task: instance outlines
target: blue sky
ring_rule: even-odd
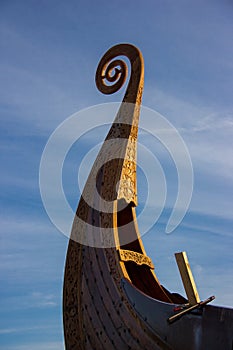
[[[181,225],[170,236],[164,233],[171,206],[175,198],[176,173],[174,166],[161,152],[158,156],[167,176],[168,194],[167,205],[155,227],[143,237],[148,254],[153,258],[160,281],[170,290],[184,293],[173,254],[177,251],[186,250],[188,254],[201,298],[216,295],[216,304],[233,306],[232,214],[233,182],[232,178],[233,166],[232,148],[233,130],[233,22],[233,6],[231,0],[192,0],[117,1],[34,1],[1,1],[0,3],[0,37],[1,53],[0,64],[1,86],[1,174],[0,178],[1,192],[1,295],[0,348],[6,350],[60,350],[64,348],[63,343],[61,301],[64,263],[68,240],[51,223],[43,207],[39,189],[39,167],[41,155],[49,136],[59,124],[72,114],[82,109],[96,104],[121,100],[123,92],[108,96],[101,95],[94,85],[94,75],[99,59],[108,48],[117,43],[130,42],[141,49],[145,62],[145,84],[143,104],[161,113],[177,128],[187,144],[192,159],[195,176],[193,198],[189,209]],[[68,158],[64,169],[70,169],[69,176],[64,175],[64,185],[68,198],[74,207],[79,195],[75,176],[81,154],[103,139],[106,133],[103,129],[103,135],[99,132],[81,140],[79,145]],[[141,134],[140,141],[156,153],[157,142]],[[139,176],[139,202],[143,206],[145,184],[143,176]]]

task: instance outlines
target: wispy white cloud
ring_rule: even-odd
[[[191,127],[193,123],[195,124],[196,122],[206,115],[210,114],[211,108],[200,103],[198,104],[193,102],[191,98],[188,100],[184,100],[182,96],[177,96],[170,91],[165,91],[160,88],[151,85],[145,95],[143,104],[148,107],[152,108],[161,114],[171,122],[175,127],[180,128],[187,126]],[[151,126],[153,129],[153,120]]]
[[[164,231],[165,226],[163,223],[164,218],[147,234],[142,238],[148,254],[153,260],[156,267],[155,271],[161,283],[171,291],[175,291],[185,295],[184,289],[175,260],[174,253],[181,251],[186,251],[188,256],[193,273],[199,292],[201,298],[205,298],[211,295],[216,295],[216,299],[213,304],[219,305],[232,306],[232,299],[233,285],[231,281],[232,271],[232,235],[231,233],[232,221],[227,221],[218,217],[206,217],[203,215],[190,213],[176,230],[171,235],[166,235]],[[215,257],[222,255],[221,261]]]
[[[148,100],[152,109],[155,105],[158,111],[164,115],[176,128],[186,142],[192,160],[194,171],[194,184],[193,199],[191,205],[191,210],[197,211],[208,214],[217,215],[224,217],[232,218],[232,198],[233,184],[232,180],[233,166],[232,148],[233,146],[233,110],[228,109],[214,108],[203,104],[203,101],[196,100],[194,104],[191,97],[187,102],[181,98],[151,87]],[[169,155],[163,151],[161,147],[146,136],[141,133],[140,136],[142,143],[146,142],[147,147],[164,162],[169,162]],[[151,121],[151,132],[156,136],[156,119]],[[173,177],[171,186],[175,187],[177,178]],[[172,175],[169,167],[169,174],[165,172],[166,177]],[[175,168],[172,172],[176,173]],[[169,201],[167,204],[172,205]]]
[[[64,350],[64,343],[62,342],[38,342],[34,341],[33,343],[23,343],[19,345],[6,345],[4,348],[4,350],[45,350]]]
[[[89,69],[88,62],[92,57],[84,57],[77,49],[74,55],[51,45],[46,46],[46,54],[45,52],[44,43],[38,41],[36,45],[34,39],[29,35],[25,36],[23,32],[10,25],[5,21],[1,21],[1,40],[3,56],[0,65],[1,78],[4,83],[4,88],[1,95],[1,110],[4,116],[10,117],[17,122],[25,122],[37,128],[37,134],[42,133],[53,128],[71,114],[82,108],[90,106],[89,99],[84,92],[83,88],[86,84],[85,75],[79,75],[79,66],[84,71]],[[92,84],[86,86],[86,93],[90,89],[89,94],[92,93]],[[73,71],[70,70],[70,65],[66,63],[73,60]],[[18,55],[18,60],[15,62],[15,55]],[[67,67],[64,74],[64,66]],[[80,96],[79,100],[76,96]]]
[[[233,124],[233,110],[231,113],[228,111],[222,111],[218,113],[213,113],[204,117],[205,118],[199,119],[196,121],[196,125],[194,125],[188,129],[188,128],[181,129],[181,131],[188,132],[188,133],[193,132],[211,131],[219,133],[219,132],[224,131],[229,134],[230,129],[232,132]]]
[[[19,309],[24,310],[31,308],[43,309],[48,308],[55,308],[59,306],[61,297],[60,292],[62,288],[63,270],[67,243],[67,239],[57,232],[46,216],[39,218],[35,218],[19,217],[0,219],[2,227],[1,234],[1,249],[0,259],[1,283],[5,286],[3,290],[8,288],[12,288],[12,293],[2,296],[2,309],[15,310]],[[25,290],[24,294],[20,293],[16,294],[20,285]],[[39,285],[39,281],[43,281],[42,286]]]
[[[1,328],[0,330],[0,334],[5,335],[3,334],[7,334],[24,333],[37,331],[48,330],[49,327],[54,328],[54,325],[48,325],[44,326],[40,325],[40,326],[23,327],[7,328]]]
[[[27,299],[27,300],[31,299],[30,303],[31,307],[53,307],[58,305],[58,303],[57,296],[56,296],[53,294],[47,294],[39,292],[33,292]]]
[[[17,313],[20,309],[22,313],[26,311],[26,310],[39,309],[50,310],[48,309],[59,307],[60,305],[60,297],[59,292],[57,295],[53,294],[46,294],[46,292],[40,292],[34,291],[36,292],[29,293],[22,295],[8,296],[4,296],[4,298],[2,298],[2,302],[4,299],[4,304],[2,304],[2,310],[5,310],[5,306],[7,305],[9,311],[15,310],[13,311]]]

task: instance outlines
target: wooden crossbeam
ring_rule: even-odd
[[[176,321],[185,315],[198,308],[204,306],[210,302],[215,299],[215,296],[212,296],[207,299],[189,307],[168,318],[168,323],[172,323]]]

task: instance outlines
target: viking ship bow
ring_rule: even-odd
[[[232,328],[228,325],[233,313],[228,309],[205,306],[209,300],[190,304],[188,300],[177,294],[172,294],[160,284],[155,274],[152,260],[147,256],[141,240],[137,224],[135,208],[137,204],[136,181],[136,152],[139,117],[144,78],[144,68],[142,55],[136,47],[128,44],[120,44],[109,49],[100,61],[96,74],[96,85],[103,94],[111,94],[119,90],[124,83],[127,75],[127,66],[119,56],[124,56],[129,59],[131,70],[129,81],[122,103],[93,166],[81,196],[74,220],[68,248],[65,270],[63,298],[63,319],[66,350],[114,350],[131,349],[135,350],[178,349],[229,349],[217,345],[223,342],[232,350]],[[223,319],[218,340],[214,333],[211,339],[210,335],[221,318]]]

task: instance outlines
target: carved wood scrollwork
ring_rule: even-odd
[[[143,254],[133,251],[121,249],[118,250],[120,260],[125,262],[128,261],[132,261],[136,263],[138,265],[146,265],[150,267],[152,269],[154,269],[154,266],[152,260],[147,256]]]

